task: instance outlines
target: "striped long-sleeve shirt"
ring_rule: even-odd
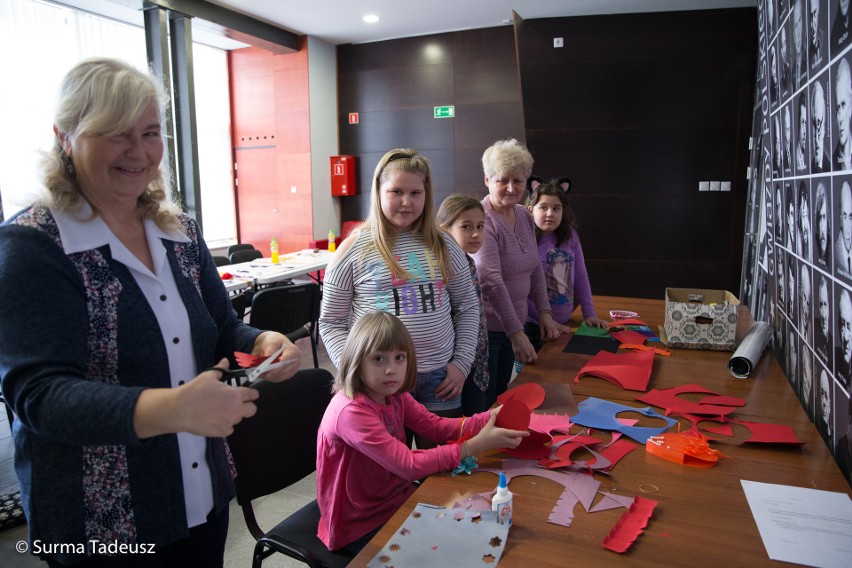
[[[469,266],[464,253],[450,237],[443,235],[451,261],[452,276],[448,279],[442,274],[434,254],[428,249],[420,233],[408,232],[399,234],[393,250],[401,265],[411,275],[407,280],[394,277],[377,251],[367,247],[372,239],[372,230],[365,228],[360,230],[355,242],[326,271],[323,288],[322,308],[319,322],[321,335],[333,363],[338,367],[345,342],[351,327],[358,318],[367,313],[379,310],[390,312],[401,319],[411,335],[415,345],[418,372],[423,373],[440,368],[451,362],[465,375],[469,373],[476,349],[479,324],[479,302],[471,280]]]

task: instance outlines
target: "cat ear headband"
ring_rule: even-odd
[[[541,177],[535,176],[530,176],[527,181],[527,189],[531,192],[545,182]],[[560,177],[555,179],[556,184],[561,187],[566,194],[570,192],[572,185],[571,179],[567,177]]]

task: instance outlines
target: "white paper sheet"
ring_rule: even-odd
[[[852,501],[847,494],[797,487],[741,480],[746,497],[768,554],[771,559],[822,568],[849,568],[852,564]]]

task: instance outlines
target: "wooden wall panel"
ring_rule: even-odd
[[[367,212],[373,172],[378,161],[385,152],[394,147],[412,147],[424,153],[432,163],[437,205],[446,195],[459,190],[470,190],[481,186],[482,174],[480,160],[483,150],[500,137],[524,137],[522,111],[512,26],[338,47],[340,131],[340,153],[357,156],[358,196],[341,198],[342,220],[363,219]],[[455,119],[434,119],[434,106],[455,105]],[[349,112],[359,112],[360,124],[348,125]]]
[[[268,255],[271,238],[278,239],[281,252],[304,249],[313,237],[312,219],[308,65],[306,41],[298,53],[278,55],[256,48],[246,48],[229,52],[231,77],[233,133],[238,182],[237,200],[238,214],[238,235],[241,242],[248,242]]]
[[[544,177],[567,175],[574,181],[572,204],[581,225],[580,234],[595,293],[662,297],[666,285],[739,290],[749,136],[757,41],[756,10],[742,9],[526,20],[516,24],[527,143],[536,161],[533,172]],[[698,181],[732,181],[732,192],[698,193]],[[553,37],[564,37],[564,49],[553,48]]]

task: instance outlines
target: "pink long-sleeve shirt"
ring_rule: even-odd
[[[473,255],[480,281],[487,322],[488,331],[501,331],[509,335],[522,331],[528,314],[528,297],[539,311],[550,308],[534,230],[534,221],[526,208],[519,205],[514,206],[516,220],[514,231],[494,211],[487,194],[482,201],[485,212],[485,238],[479,251]]]
[[[412,482],[432,474],[453,469],[460,462],[461,444],[442,445],[428,450],[411,450],[406,444],[405,428],[439,442],[458,439],[462,418],[440,418],[427,410],[407,392],[389,396],[385,406],[362,394],[351,400],[338,391],[326,410],[318,434],[317,465],[317,499],[321,514],[318,535],[330,550],[337,550],[386,523],[416,488]],[[485,412],[469,418],[464,422],[464,436],[476,434],[488,421],[489,413]]]

